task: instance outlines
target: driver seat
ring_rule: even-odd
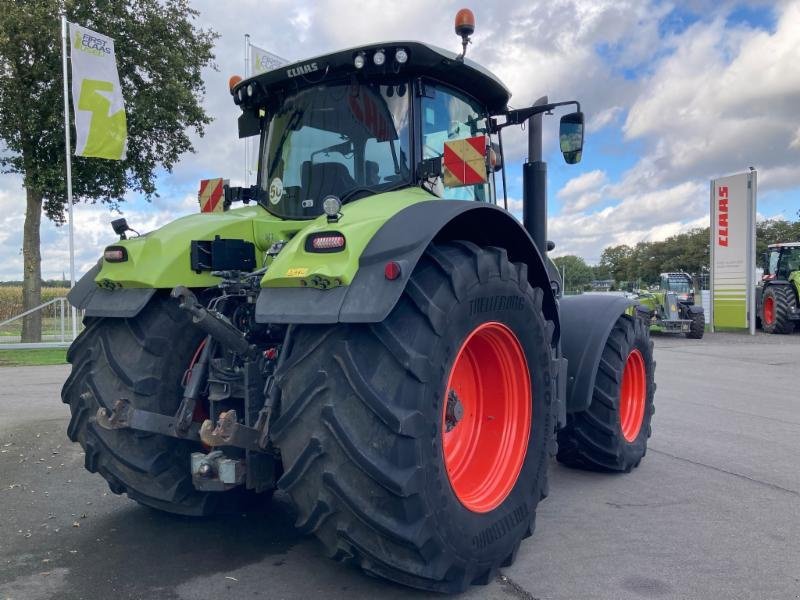
[[[356,185],[346,166],[340,163],[332,162],[313,163],[305,160],[302,164],[301,179],[302,193],[304,198],[319,200],[325,196],[331,194],[338,196],[351,189]]]

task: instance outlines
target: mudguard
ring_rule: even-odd
[[[265,288],[261,290],[256,306],[256,321],[264,323],[371,323],[383,321],[395,306],[417,262],[431,242],[459,239],[468,240],[483,246],[505,247],[511,262],[522,262],[528,264],[528,277],[532,284],[542,288],[545,294],[543,305],[546,318],[555,322],[558,337],[558,313],[544,261],[529,235],[509,213],[493,205],[469,201],[446,200],[415,203],[401,210],[382,225],[368,243],[360,257],[358,270],[350,286],[325,290],[310,288]],[[384,271],[387,261],[396,261],[401,267],[401,276],[394,280],[387,280]]]
[[[581,295],[564,297],[559,302],[561,325],[561,344],[563,356],[568,360],[566,400],[566,412],[571,413],[585,410],[590,406],[597,371],[605,343],[615,323],[634,303],[630,300],[621,296]],[[637,318],[626,314],[626,318]]]
[[[76,284],[66,296],[72,306],[84,310],[86,316],[95,317],[110,317],[129,318],[135,316],[149,301],[156,292],[155,288],[110,289],[99,287],[94,280],[102,266],[100,261],[96,266],[89,270]]]

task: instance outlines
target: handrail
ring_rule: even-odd
[[[14,321],[24,317],[45,307],[58,302],[62,303],[67,299],[64,297],[57,297],[24,312],[14,316],[4,321],[0,322],[0,328]]]

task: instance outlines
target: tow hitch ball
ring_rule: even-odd
[[[195,488],[202,491],[224,491],[244,483],[246,471],[243,461],[225,457],[222,451],[217,450],[209,453],[195,452],[191,454],[191,470],[193,483]]]

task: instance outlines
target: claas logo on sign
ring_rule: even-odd
[[[448,187],[459,187],[480,184],[488,181],[486,160],[487,136],[483,135],[464,139],[451,140],[444,143],[444,152],[442,161],[444,185]]]
[[[720,186],[718,189],[718,245],[725,247],[729,246],[728,245],[728,186]]]

